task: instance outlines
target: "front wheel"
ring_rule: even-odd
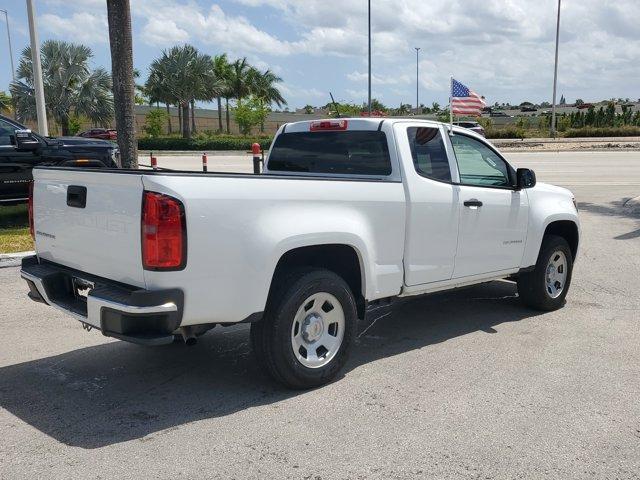
[[[567,242],[564,238],[554,235],[548,235],[543,240],[539,255],[534,270],[520,275],[517,281],[519,295],[524,303],[528,306],[542,311],[551,311],[561,308],[564,304],[571,282],[573,266],[573,258],[571,250]]]
[[[344,280],[333,272],[321,269],[309,270],[294,271],[282,276],[270,299],[263,320],[251,325],[251,340],[254,351],[260,362],[274,379],[288,387],[299,389],[316,387],[331,381],[345,364],[355,334],[357,314],[353,293]]]

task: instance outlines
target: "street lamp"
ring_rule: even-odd
[[[372,111],[371,106],[372,95],[371,92],[371,59],[371,0],[368,0],[368,113],[370,118]]]
[[[45,104],[44,92],[39,43],[35,20],[35,10],[33,4],[33,0],[26,0],[30,35],[33,72],[33,78],[35,94],[37,119],[38,123],[38,132],[43,136],[48,136],[48,129]]]
[[[15,71],[13,58],[12,47],[10,32],[8,17],[8,12],[4,9],[0,9],[0,13],[4,13],[6,22],[8,41],[10,61],[11,67],[12,79],[15,83]]]
[[[414,47],[416,51],[416,114],[420,113],[419,112],[419,55],[420,47]]]
[[[556,35],[555,54],[554,80],[553,87],[552,113],[552,117],[550,129],[550,134],[554,139],[556,135],[556,101],[557,83],[558,61],[559,43],[560,21],[560,16],[561,0],[558,0],[557,21]]]

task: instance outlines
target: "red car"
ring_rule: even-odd
[[[78,134],[78,136],[86,138],[92,138],[108,140],[117,140],[117,131],[114,129],[96,128],[92,128],[94,129],[87,130]]]

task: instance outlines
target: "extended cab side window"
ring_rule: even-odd
[[[501,158],[492,150],[480,141],[464,135],[456,134],[450,137],[457,161],[460,178],[460,183],[465,185],[489,187],[511,187],[509,168],[505,161]]]
[[[407,134],[415,168],[418,173],[423,176],[440,181],[451,182],[451,175],[448,158],[443,140],[439,128],[425,127],[408,127]]]
[[[16,127],[9,123],[0,119],[0,146],[9,146],[13,145],[12,138],[15,134]]]

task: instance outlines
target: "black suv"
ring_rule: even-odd
[[[0,114],[0,205],[4,205],[25,202],[28,197],[28,186],[32,179],[32,168],[37,165],[47,165],[101,168],[119,168],[119,152],[116,144],[105,140],[75,137],[61,137],[55,138],[43,137],[32,132],[22,125]]]

